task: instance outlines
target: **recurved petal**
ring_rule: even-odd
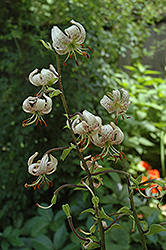
[[[80,33],[76,40],[76,42],[78,42],[80,44],[84,42],[86,36],[86,32],[84,28],[80,23],[76,22],[73,20],[71,20],[70,23],[75,25],[80,29]]]
[[[102,99],[101,98],[100,103],[108,112],[109,114],[110,112],[110,114],[114,112],[114,104],[112,100],[105,95],[104,95]]]
[[[45,106],[43,110],[42,109],[42,114],[48,114],[52,109],[52,99],[46,95],[44,94],[42,95],[45,97],[46,101],[45,102]]]
[[[113,135],[113,128],[108,124],[106,125],[102,125],[101,128],[102,141],[106,142],[107,141],[109,140],[110,141],[114,138]]]
[[[38,155],[38,152],[35,152],[30,158],[29,156],[28,162],[28,166],[30,166],[33,162],[34,158]]]
[[[33,80],[33,76],[38,72],[40,71],[36,68],[36,69],[33,70],[29,75],[29,80],[34,86],[35,84]]]
[[[98,134],[100,133],[92,133],[90,139],[91,137],[91,142],[98,147],[103,148],[104,148],[105,144],[105,140],[104,142],[103,139],[101,135]]]
[[[70,26],[69,28],[65,29],[65,33],[66,33],[69,39],[71,39],[71,43],[73,40],[77,40],[77,39],[80,35],[80,31],[78,27],[74,25]]]
[[[68,46],[71,42],[71,41],[57,26],[53,26],[52,30],[51,31],[51,35],[53,43],[53,46],[55,50],[62,53],[62,51],[66,51],[68,47]]]
[[[84,121],[81,122],[74,127],[74,133],[77,134],[83,135],[87,133],[88,133],[89,129],[89,128],[88,124]]]
[[[57,167],[58,161],[55,157],[50,154],[50,161],[48,162],[46,174],[49,175],[56,171]]]
[[[28,171],[31,175],[38,176],[41,174],[40,167],[40,163],[33,163],[35,164],[31,164],[28,168]]]
[[[120,101],[120,91],[118,90],[113,90],[113,102],[115,103]]]
[[[36,102],[36,99],[38,98],[30,96],[24,100],[22,107],[25,112],[30,113],[34,113],[35,111],[34,110],[34,106]]]
[[[112,140],[111,145],[117,145],[121,143],[124,139],[124,135],[120,128],[117,126],[112,122],[111,123],[112,128],[113,126],[114,131],[113,132],[114,140]]]

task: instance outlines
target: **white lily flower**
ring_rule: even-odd
[[[56,83],[57,82],[59,78],[58,79],[58,74],[53,65],[51,65],[50,64],[49,69],[42,69],[40,74],[39,72],[38,74],[39,70],[37,69],[33,70],[29,75],[29,80],[33,85],[38,86],[44,86],[48,84],[51,79],[54,79],[54,82],[52,84]]]
[[[35,190],[38,185],[38,189],[41,183],[44,183],[45,188],[48,182],[48,187],[53,185],[52,181],[51,181],[45,176],[48,175],[49,175],[55,172],[57,168],[58,160],[53,156],[50,153],[49,157],[48,154],[46,154],[42,157],[43,158],[35,163],[33,163],[34,159],[38,154],[38,152],[36,152],[29,158],[28,163],[28,172],[33,175],[36,176],[38,176],[37,180],[32,184],[25,184],[25,187],[32,186]],[[49,162],[49,158],[50,156],[50,160]]]
[[[86,110],[85,109],[80,117],[79,114],[75,120],[74,120],[72,124],[72,128],[75,134],[79,134],[82,135],[86,134],[90,132],[96,132],[100,129],[102,122],[101,118],[98,116],[96,116]]]
[[[24,100],[22,107],[25,112],[28,113],[32,113],[33,115],[28,119],[22,122],[24,127],[28,125],[30,125],[36,121],[37,124],[39,120],[42,125],[42,121],[46,127],[46,124],[42,116],[42,115],[47,114],[52,110],[52,99],[44,94],[43,95],[43,99],[36,97],[29,96],[28,98]]]
[[[99,157],[95,157],[96,159],[101,158],[101,160],[107,155],[113,156],[115,159],[116,161],[116,157],[120,157],[120,159],[125,156],[124,155],[122,152],[120,152],[113,147],[113,145],[118,145],[123,141],[124,137],[124,135],[120,128],[117,126],[112,122],[111,123],[106,125],[102,125],[100,129],[97,133],[92,133],[90,137],[91,141],[94,145],[98,147],[103,148],[103,150]],[[122,153],[122,156],[121,155]]]
[[[73,24],[72,26],[66,29],[65,30],[65,35],[57,26],[53,26],[52,30],[51,31],[51,35],[53,43],[53,46],[55,50],[59,55],[63,55],[68,53],[66,60],[63,60],[64,65],[66,66],[65,61],[70,57],[71,59],[73,54],[74,56],[77,64],[78,66],[78,64],[75,52],[79,53],[79,54],[84,56],[86,55],[89,59],[89,55],[84,51],[82,50],[85,50],[83,45],[82,43],[84,42],[86,35],[85,29],[84,28],[80,23],[76,22],[73,20],[71,20],[70,23]],[[92,52],[91,48],[87,47],[91,50]]]
[[[109,97],[108,98],[105,94],[104,96],[101,100],[100,103],[110,114],[114,112],[115,112],[116,119],[119,115],[122,115],[126,113],[129,107],[130,103],[129,99],[129,95],[127,91],[123,89],[120,89],[122,93],[122,97],[119,90],[113,90],[113,94],[112,94],[109,92],[107,93]]]
[[[77,116],[75,119],[72,123],[72,129],[75,134],[79,134],[81,137],[79,144],[81,144],[81,151],[85,150],[90,144],[90,137],[91,133],[96,133],[100,128],[102,124],[102,121],[100,117],[98,116],[96,116],[86,110],[84,110],[82,114],[77,115]],[[82,147],[84,143],[85,145],[86,139],[87,141],[86,145],[82,148]]]

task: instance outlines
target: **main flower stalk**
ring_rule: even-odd
[[[72,128],[72,124],[70,119],[69,116],[69,110],[64,93],[62,85],[61,76],[61,72],[59,56],[56,52],[56,57],[57,67],[59,78],[59,88],[61,92],[60,96],[61,96],[62,103],[66,114],[67,114],[67,117],[70,129],[73,142],[76,147],[76,151],[80,159],[81,160],[86,172],[90,188],[93,192],[95,195],[95,192],[93,184],[91,177],[91,175],[85,160],[81,152],[80,151],[79,147],[77,144],[76,138],[74,132]],[[105,245],[105,239],[104,230],[101,219],[99,218],[98,217],[98,221],[100,237],[101,250],[106,250]],[[99,210],[100,209],[96,208],[96,215],[99,216]]]

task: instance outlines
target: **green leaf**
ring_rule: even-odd
[[[139,222],[143,225],[142,226],[143,231],[147,230],[148,226],[148,225],[146,221],[141,221]]]
[[[72,145],[68,148],[63,150],[63,152],[60,158],[64,161],[65,159],[71,151],[72,149],[76,149],[75,148],[74,144],[71,143],[70,145]]]
[[[53,239],[54,248],[58,250],[60,249],[61,250],[67,238],[68,232],[67,234],[67,230],[65,224],[63,224],[55,233]]]
[[[150,226],[149,231],[144,235],[149,235],[147,236],[151,235],[164,231],[166,231],[166,227],[165,229],[163,226],[156,224],[154,224]]]
[[[50,85],[54,84],[54,82],[58,80],[58,77],[54,78],[53,78],[49,80],[48,85],[48,86],[52,86]],[[48,89],[49,91],[49,88]]]
[[[23,240],[17,236],[11,236],[13,237],[9,237],[8,239],[11,244],[12,245],[16,247],[19,247],[24,246]]]
[[[154,146],[154,143],[153,143],[147,139],[143,137],[140,137],[139,140],[140,144],[144,145],[145,146]]]
[[[127,66],[127,65],[123,67],[126,69],[128,69],[132,71],[137,71],[137,69],[136,68],[132,66]]]
[[[82,214],[86,212],[88,212],[94,214],[95,214],[95,213],[94,209],[90,208],[85,210],[84,210],[79,214]]]
[[[153,70],[147,70],[143,73],[146,74],[161,74],[161,72]]]
[[[3,233],[3,237],[6,238],[9,236],[11,235],[9,234],[11,234],[13,229],[12,226],[9,226],[5,228]]]
[[[99,212],[99,218],[104,219],[106,219],[110,221],[113,221],[113,219],[105,213],[104,209],[102,207],[101,210]]]
[[[37,250],[54,250],[53,244],[52,242],[48,237],[44,235],[39,235],[41,236],[36,237],[38,238],[32,239],[33,247]]]
[[[52,98],[55,96],[57,96],[61,94],[62,92],[58,89],[55,90],[49,94],[49,97]]]
[[[114,224],[106,231],[107,233],[111,231],[110,230],[117,228],[124,229],[124,227],[117,223]]]
[[[131,214],[131,210],[126,206],[124,206],[120,208],[117,212],[118,214],[122,214],[129,215]]]
[[[69,244],[65,247],[63,247],[63,250],[76,250],[80,249],[80,243],[73,243]]]
[[[9,249],[9,245],[10,245],[7,241],[2,239],[1,246],[2,250],[8,250]]]

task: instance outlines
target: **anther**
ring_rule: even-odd
[[[92,53],[93,51],[90,47],[87,47]]]
[[[69,56],[72,60],[74,58],[69,54]]]
[[[122,152],[119,153],[123,155],[123,158],[125,158],[125,154]]]
[[[26,188],[28,188],[28,184],[27,183],[23,186]]]
[[[76,59],[76,63],[79,68],[79,66],[78,61]]]
[[[64,59],[63,58],[63,63],[66,67],[67,66]]]

